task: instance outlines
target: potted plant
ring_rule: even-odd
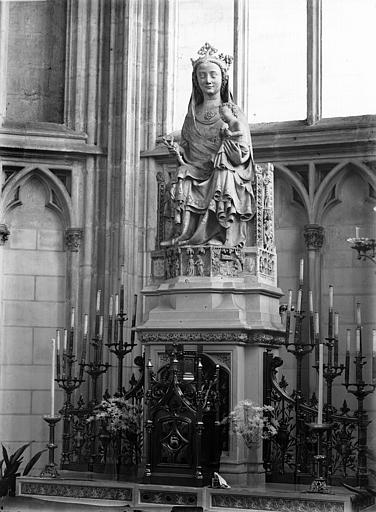
[[[15,491],[16,477],[21,475],[19,468],[23,460],[23,452],[29,447],[31,443],[26,443],[16,450],[13,454],[9,454],[6,448],[2,444],[2,450],[3,458],[0,462],[0,496],[7,496],[5,495],[15,496]],[[42,454],[47,449],[43,449],[35,454],[26,465],[22,473],[23,476],[27,475],[39,459]]]
[[[229,420],[232,427],[233,432],[242,437],[245,443],[248,448],[256,447],[260,445],[261,440],[270,438],[277,434],[278,423],[274,416],[274,408],[271,406],[260,406],[247,399],[239,402],[229,416]]]
[[[123,396],[116,396],[106,398],[94,408],[93,415],[86,420],[90,423],[94,421],[98,423],[100,437],[103,449],[103,461],[106,467],[105,471],[115,472],[118,480],[120,469],[122,465],[128,466],[128,469],[136,469],[139,461],[139,457],[141,438],[141,431],[140,427],[142,410],[140,406],[130,404]]]

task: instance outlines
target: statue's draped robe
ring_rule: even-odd
[[[172,189],[172,196],[175,207],[175,222],[181,223],[185,210],[197,215],[191,215],[190,237],[185,243],[194,245],[203,244],[208,242],[224,244],[226,240],[226,233],[230,228],[233,232],[231,245],[245,244],[244,223],[250,220],[254,213],[254,198],[252,185],[253,175],[251,140],[248,126],[244,114],[240,112],[238,118],[242,123],[245,135],[241,139],[241,144],[231,140],[231,144],[240,148],[241,154],[240,162],[232,162],[227,154],[228,168],[215,168],[213,163],[219,150],[223,151],[223,141],[220,135],[220,130],[224,125],[223,121],[217,117],[211,122],[201,123],[194,117],[194,108],[191,101],[189,109],[182,128],[180,144],[185,164],[178,168],[176,182]]]

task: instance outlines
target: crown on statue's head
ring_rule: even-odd
[[[217,49],[207,42],[197,51],[199,57],[196,59],[191,58],[192,65],[194,69],[201,63],[210,62],[216,62],[226,74],[231,65],[233,61],[233,57],[222,53],[218,53]]]

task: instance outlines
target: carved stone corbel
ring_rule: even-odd
[[[0,224],[0,245],[5,245],[5,244],[9,238],[10,232],[6,224]]]
[[[79,228],[67,228],[65,232],[65,244],[66,248],[72,252],[78,252],[79,250],[81,241],[83,237],[83,229]]]
[[[308,224],[304,226],[304,237],[307,250],[314,250],[318,251],[322,248],[324,240],[324,228],[317,224]]]

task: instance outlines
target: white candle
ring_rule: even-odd
[[[300,259],[300,264],[299,281],[301,285],[303,283],[304,271],[304,259]]]
[[[356,226],[355,229],[355,238],[359,238],[359,227]]]
[[[87,336],[88,332],[88,314],[85,314],[84,317],[84,336]]]
[[[337,313],[335,313],[334,320],[334,337],[336,337],[337,339],[339,332],[339,314]]]
[[[103,334],[103,315],[100,316],[99,329],[99,337],[102,338]]]
[[[352,330],[348,329],[346,331],[347,336],[346,337],[346,352],[350,352],[351,333],[351,331]]]
[[[64,334],[63,347],[63,351],[66,352],[67,348],[67,329],[64,329]]]
[[[55,409],[55,374],[56,354],[56,344],[55,339],[52,339],[52,355],[51,376],[51,417],[55,416],[54,415]]]
[[[331,284],[329,287],[329,308],[333,309],[333,287]]]
[[[101,298],[101,290],[99,290],[97,291],[96,304],[96,308],[97,314],[100,310]]]
[[[74,327],[75,321],[75,309],[73,306],[71,309],[71,329],[75,328]]]
[[[109,316],[112,317],[113,313],[113,297],[111,294],[109,301]]]
[[[357,327],[360,327],[361,325],[361,305],[362,304],[358,303],[356,305],[356,319]]]
[[[372,384],[376,385],[376,329],[373,329],[372,334],[372,341],[373,339],[372,348]]]
[[[356,352],[359,353],[360,351],[360,330],[358,327],[356,330]]]
[[[321,425],[323,421],[323,345],[324,344],[320,343],[319,348],[319,352],[318,385],[318,419],[317,423]]]
[[[291,311],[292,303],[292,292],[291,288],[288,292],[288,311]]]
[[[312,314],[313,312],[313,294],[311,290],[310,289],[308,293],[309,297],[309,310]]]
[[[119,295],[117,294],[115,294],[115,314],[118,315],[119,313]]]
[[[318,312],[315,312],[315,321],[314,328],[315,326],[314,331],[315,335],[318,335],[319,333],[319,316]]]
[[[57,328],[56,333],[57,349],[58,355],[60,352],[60,332]]]
[[[300,289],[298,290],[297,303],[297,313],[300,313],[301,309],[302,297],[302,290]]]

